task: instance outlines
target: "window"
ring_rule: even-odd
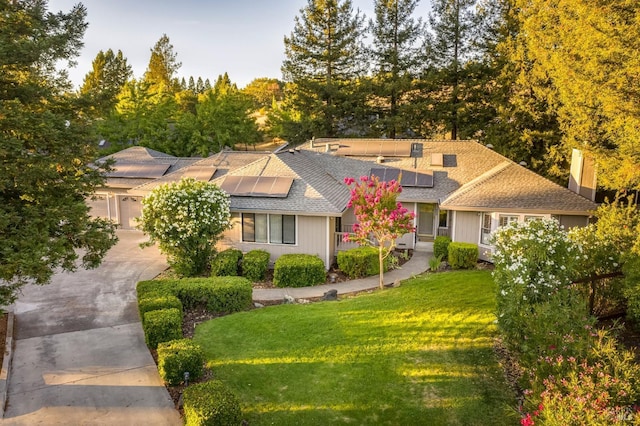
[[[509,224],[518,222],[519,218],[519,216],[515,215],[500,215],[499,218],[499,226],[501,227],[509,225]]]
[[[492,220],[491,213],[482,213],[481,239],[481,244],[488,245],[490,244],[489,239],[491,234],[492,228]]]
[[[295,215],[264,214],[242,213],[242,241],[249,242],[279,244],[296,244],[295,227]]]
[[[530,216],[528,215],[524,217],[524,221],[527,222],[534,220],[539,220],[545,218],[542,216]]]
[[[448,215],[449,211],[447,210],[439,210],[439,224],[438,226],[442,228],[447,228],[448,226]]]

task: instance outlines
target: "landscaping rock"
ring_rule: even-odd
[[[296,303],[295,298],[291,297],[293,296],[285,295],[284,298],[284,303],[287,304],[294,304]]]
[[[255,302],[254,305],[255,308],[262,308],[266,305],[260,304],[262,303]]]
[[[326,292],[325,292],[322,298],[322,300],[333,301],[338,300],[338,294],[337,290],[333,289],[330,290]]]
[[[307,304],[311,303],[311,301],[307,299],[299,298],[301,299],[297,299],[297,303],[302,304]]]

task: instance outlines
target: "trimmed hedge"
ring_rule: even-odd
[[[242,251],[234,248],[229,248],[217,254],[211,264],[211,276],[239,276],[239,265],[243,256]]]
[[[451,242],[451,238],[446,236],[437,236],[434,241],[433,248],[434,252],[434,256],[438,259],[439,255],[442,260],[446,260],[448,257],[448,247]]]
[[[477,244],[458,242],[451,242],[448,247],[448,264],[454,269],[471,269],[475,268],[478,260],[479,250]]]
[[[242,275],[253,282],[264,280],[269,266],[270,255],[267,251],[260,249],[252,250],[245,254],[242,263]]]
[[[184,381],[184,373],[189,372],[189,380],[193,381],[199,379],[203,374],[203,365],[205,361],[205,356],[201,347],[190,339],[180,339],[158,344],[157,352],[158,360],[158,370],[163,381],[172,386],[178,385]]]
[[[155,296],[163,295],[168,296],[175,295],[175,288],[177,284],[178,280],[176,279],[163,279],[161,280],[152,280],[142,281],[138,282],[136,287],[138,299],[145,298],[147,295],[152,294]]]
[[[245,277],[214,277],[212,278],[192,278],[179,280],[176,290],[176,294],[183,304],[185,308],[189,309],[197,306],[201,306],[213,313],[232,313],[247,309],[252,304],[252,285]]]
[[[186,426],[216,425],[221,426],[240,425],[242,422],[242,415],[239,400],[231,390],[222,382],[218,380],[212,380],[206,382],[194,384],[185,388],[183,395],[185,422]]]
[[[164,309],[151,311],[144,314],[142,324],[144,331],[146,345],[152,349],[156,349],[159,343],[165,342],[182,338],[182,312],[174,307],[169,309]]]
[[[182,315],[183,307],[181,302],[175,295],[165,295],[154,293],[148,293],[142,298],[138,298],[138,308],[141,320],[143,320],[145,313],[152,311],[166,309],[175,308],[179,310]]]
[[[279,257],[275,264],[273,281],[276,287],[299,287],[310,286],[320,284],[326,282],[326,275],[324,262],[316,255],[302,254],[286,254]]]
[[[351,279],[364,277],[379,274],[379,253],[377,248],[368,246],[364,246],[338,252],[337,257],[338,268]],[[388,271],[388,262],[385,262],[384,269]]]

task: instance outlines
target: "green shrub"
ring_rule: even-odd
[[[184,307],[188,309],[198,306],[202,306],[210,312],[217,313],[231,313],[247,309],[251,305],[252,299],[252,287],[250,282],[246,278],[240,277],[214,277],[210,278],[193,278],[180,280],[176,290],[177,296],[182,302]]]
[[[270,255],[267,251],[259,249],[249,251],[244,257],[242,261],[242,275],[253,282],[264,280],[269,265]]]
[[[142,298],[138,298],[138,309],[141,320],[144,320],[144,314],[151,311],[166,309],[176,308],[182,313],[182,304],[176,296],[170,295],[165,295],[152,293],[148,293]]]
[[[475,268],[478,260],[479,252],[477,244],[458,242],[453,242],[448,245],[448,262],[453,269],[471,269]]]
[[[446,260],[448,255],[448,247],[451,242],[451,238],[447,236],[437,236],[434,241],[433,248],[435,258],[439,257],[443,260]]]
[[[429,267],[430,271],[435,272],[437,271],[440,266],[442,262],[442,255],[438,255],[438,256],[430,258],[429,261]]]
[[[623,270],[625,276],[624,281],[624,291],[627,301],[627,316],[634,324],[636,328],[640,328],[640,258],[633,256],[625,264]]]
[[[317,255],[299,254],[286,254],[279,257],[275,264],[274,273],[274,285],[277,287],[302,287],[320,284],[326,282],[326,275],[324,263]]]
[[[162,280],[152,280],[142,281],[138,282],[136,287],[138,300],[139,299],[145,298],[148,294],[153,293],[154,296],[165,295],[170,296],[175,294],[175,288],[179,280],[173,279],[164,279]]]
[[[239,271],[239,265],[243,255],[241,250],[230,248],[217,254],[211,264],[211,276],[237,276]]]
[[[242,416],[239,399],[220,381],[216,380],[212,380],[202,383],[194,384],[186,388],[183,394],[185,421],[185,426],[197,426],[210,425],[223,426],[240,425],[242,421]]]
[[[203,376],[203,365],[205,361],[205,356],[201,347],[190,339],[181,339],[158,344],[157,352],[158,360],[158,370],[163,381],[168,384],[173,386],[178,385],[184,381],[184,373],[189,372],[189,380],[196,380]]]
[[[144,331],[146,345],[152,349],[156,349],[159,343],[165,342],[182,338],[182,313],[175,307],[170,309],[166,309],[151,311],[144,314],[142,323]]]
[[[377,248],[368,246],[364,246],[338,252],[337,257],[338,268],[351,279],[379,274],[379,253]],[[385,271],[387,270],[388,262],[385,266]]]

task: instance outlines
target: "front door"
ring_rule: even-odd
[[[418,223],[417,227],[418,241],[422,242],[425,241],[434,241],[434,220],[435,204],[426,204],[418,203]]]

